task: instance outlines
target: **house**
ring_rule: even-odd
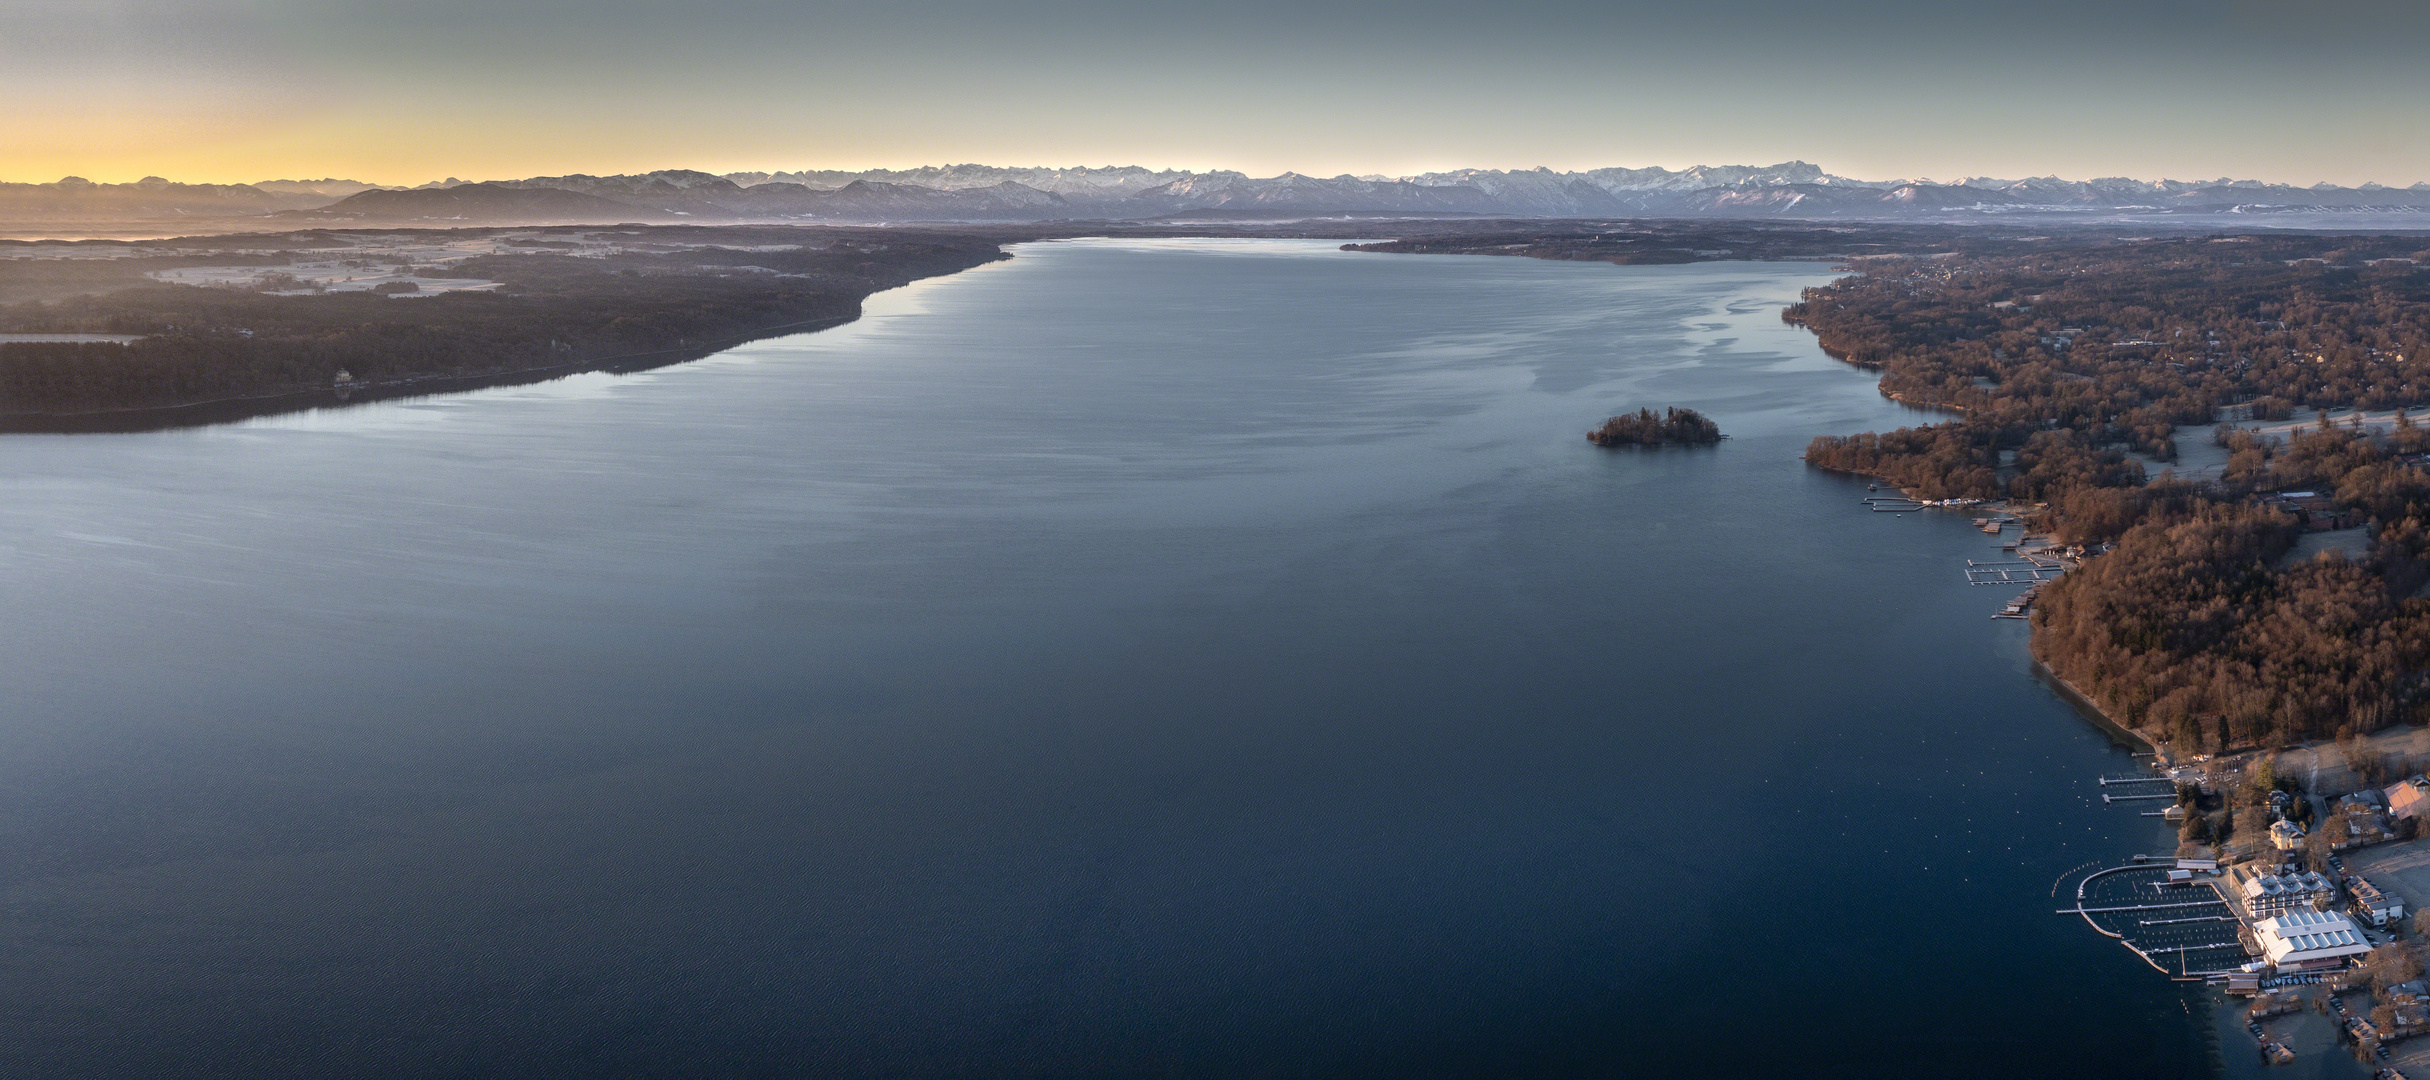
[[[2394,1002],[2391,1007],[2391,1025],[2385,1036],[2397,1038],[2416,1036],[2430,1030],[2430,1007],[2417,999]]]
[[[2300,847],[2305,834],[2303,829],[2293,822],[2282,819],[2272,823],[2269,832],[2272,845],[2280,851],[2293,851]]]
[[[2360,516],[2355,512],[2339,506],[2333,499],[2311,491],[2279,493],[2272,500],[2277,507],[2294,513],[2308,532],[2346,528],[2361,524]]]
[[[2262,920],[2252,928],[2266,958],[2278,971],[2321,969],[2340,965],[2348,958],[2367,954],[2372,950],[2357,925],[2344,914],[2318,911],[2298,911]]]
[[[2419,774],[2384,790],[2391,811],[2396,817],[2420,819],[2425,809],[2430,807],[2430,780]]]
[[[2367,921],[2374,927],[2384,927],[2395,921],[2401,921],[2404,913],[2403,901],[2380,890],[2365,878],[2356,877],[2351,879],[2348,887],[2352,910],[2357,918]]]

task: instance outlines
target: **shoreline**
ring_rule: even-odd
[[[206,262],[203,286],[154,272],[159,253],[114,256],[57,270],[46,262],[12,262],[0,299],[11,333],[54,335],[105,329],[131,333],[122,353],[79,342],[36,340],[0,342],[0,434],[128,433],[227,423],[268,415],[547,380],[592,371],[626,372],[687,362],[764,338],[831,328],[858,318],[869,295],[1009,259],[1006,245],[1032,237],[981,231],[748,227],[633,227],[581,230],[499,227],[390,233],[317,230],[244,239],[280,246],[272,256],[229,251],[229,237],[200,237],[170,245],[179,267]],[[354,286],[304,293],[282,291],[299,279],[314,283],[389,265],[412,268],[418,278],[475,280],[497,286],[429,299],[394,299]]]
[[[284,414],[537,383],[593,372],[628,374],[702,359],[728,349],[762,340],[836,328],[859,320],[857,311],[852,315],[826,316],[779,324],[708,342],[542,366],[463,375],[422,375],[377,382],[287,390],[269,394],[229,396],[174,404],[69,412],[0,413],[0,437],[15,435],[130,434],[210,426]],[[639,364],[628,362],[651,357],[668,358]]]
[[[2138,729],[2119,722],[2088,693],[2049,667],[2034,647],[2034,639],[2040,628],[2028,620],[2027,653],[2035,675],[2046,682],[2084,718],[2119,742],[2143,748],[2136,753],[2162,758],[2168,753],[2164,747]],[[1883,477],[1854,470],[1837,468],[1805,461],[1808,468],[1844,476],[1861,477],[1890,487],[1927,508],[1938,508]],[[1986,500],[1973,506],[1952,509],[1978,509],[2008,514],[2023,522],[2026,514],[2004,500]]]
[[[2118,723],[2094,700],[2073,683],[2054,671],[2037,656],[2032,656],[2030,638],[2032,631],[2029,624],[2029,656],[2035,676],[2048,684],[2086,720],[2125,745],[2143,747],[2134,753],[2159,759],[2166,757],[2165,749],[2137,729]]]

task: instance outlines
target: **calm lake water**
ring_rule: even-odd
[[[2021,624],[1988,620],[2010,593],[1965,585],[1963,560],[1998,556],[1959,514],[1867,514],[1862,483],[1807,470],[1796,456],[1811,436],[1916,422],[1777,316],[1822,264],[1609,265],[1354,254],[1302,242],[1072,242],[1020,246],[1015,260],[875,297],[861,322],[676,367],[168,433],[0,439],[0,678],[0,1071],[8,1075],[1657,1076],[2201,1076],[2219,1054],[2204,1004],[2053,908],[2054,877],[2161,842],[2133,811],[2100,806],[2094,778],[2129,761],[2031,675]],[[1716,449],[1605,453],[1581,438],[1604,415],[1641,405],[1701,408],[1734,437]]]

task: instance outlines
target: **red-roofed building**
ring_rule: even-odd
[[[2430,780],[2418,775],[2385,789],[2391,812],[2395,817],[2421,819],[2430,818]]]

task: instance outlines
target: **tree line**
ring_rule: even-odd
[[[1723,437],[1716,423],[1693,409],[1667,407],[1659,417],[1649,409],[1642,408],[1635,413],[1614,416],[1586,435],[1589,441],[1601,446],[1710,445],[1718,443]]]
[[[2205,237],[2134,242],[2092,241],[2035,252],[1862,260],[1858,275],[1807,292],[1783,317],[1813,329],[1830,355],[1882,370],[1883,393],[1955,415],[1941,424],[1813,440],[1806,459],[1816,466],[1883,477],[1923,498],[1978,497],[2041,505],[2035,522],[2068,541],[2115,546],[2042,590],[2033,615],[2035,655],[2119,720],[2179,746],[2202,750],[2291,743],[2430,719],[2430,601],[2413,596],[2430,577],[2430,431],[2400,414],[2395,431],[2378,434],[2327,421],[2277,437],[2226,424],[2212,434],[2229,458],[2217,479],[2150,481],[2127,451],[2173,462],[2178,428],[2230,420],[2285,419],[2295,408],[2408,408],[2430,404],[2430,262],[2418,238]],[[2313,489],[2370,524],[2367,552],[2279,565],[2304,529],[2301,516],[2269,492]]]

